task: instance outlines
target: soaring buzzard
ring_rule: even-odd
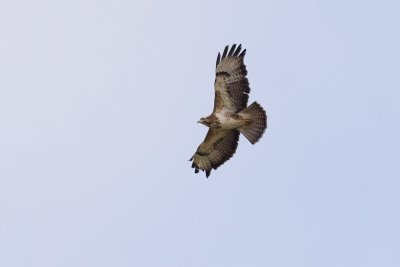
[[[208,178],[212,169],[216,169],[232,157],[237,148],[240,132],[254,145],[262,136],[267,126],[267,117],[265,111],[257,102],[253,102],[251,105],[247,106],[250,91],[248,79],[246,78],[247,72],[246,67],[243,62],[246,50],[241,51],[241,44],[237,48],[235,43],[229,51],[229,46],[225,47],[222,56],[218,53],[216,64],[216,76],[214,86],[215,92],[214,109],[212,114],[197,121],[210,128],[209,129],[204,141],[200,144],[197,150],[190,160],[196,174],[201,170],[205,172]]]

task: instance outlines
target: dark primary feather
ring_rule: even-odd
[[[219,52],[217,57],[216,64],[216,69],[220,61],[221,57],[220,53]]]
[[[226,56],[229,48],[229,46],[227,45],[224,50],[223,53],[222,58],[223,60]]]
[[[228,57],[232,56],[233,57],[244,57],[246,53],[246,49],[243,50],[241,54],[241,45],[240,43],[236,50],[236,44],[233,44],[228,54]],[[218,66],[221,60],[227,57],[227,52],[229,48],[229,46],[226,46],[223,52],[222,58],[221,59],[221,55],[219,52],[218,54],[216,62],[216,67]],[[239,54],[240,52],[240,56]]]
[[[239,54],[241,50],[241,46],[240,44],[238,48],[233,55],[235,57],[237,57]],[[246,52],[246,49],[244,50],[243,51],[240,55],[241,57],[245,57],[244,56]]]
[[[232,56],[235,50],[236,46],[236,44],[232,45],[232,46],[228,54],[228,56]]]

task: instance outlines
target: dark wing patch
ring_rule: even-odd
[[[236,151],[238,145],[239,135],[239,131],[235,130],[228,130],[214,129],[210,128],[205,138],[205,140],[201,143],[196,152],[190,160],[193,160],[192,166],[195,170],[195,173],[197,173],[201,170],[206,172],[206,177],[209,177],[212,169],[216,169],[233,156]]]
[[[250,91],[249,83],[246,77],[247,73],[247,69],[243,62],[246,51],[242,49],[240,44],[236,49],[236,45],[234,44],[229,51],[229,46],[226,46],[221,57],[219,52],[216,63],[216,74],[215,85],[216,97],[219,90],[219,95],[222,99],[221,106],[214,105],[214,112],[217,112],[224,107],[230,109],[234,112],[237,112],[245,108],[246,108]]]

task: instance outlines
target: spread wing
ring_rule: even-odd
[[[232,157],[236,150],[238,145],[239,135],[239,131],[235,130],[230,130],[216,129],[210,128],[205,138],[205,140],[201,143],[196,152],[190,160],[193,160],[192,166],[195,170],[195,173],[197,173],[201,170],[206,172],[206,178],[210,175],[212,169],[216,169]]]
[[[228,52],[229,46],[226,46],[221,57],[219,52],[216,63],[216,77],[214,86],[215,90],[214,108],[214,112],[217,112],[224,108],[236,113],[242,109],[246,108],[250,91],[248,79],[246,77],[247,71],[243,61],[246,53],[246,49],[241,52],[241,44],[237,48],[235,43]]]

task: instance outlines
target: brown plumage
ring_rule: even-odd
[[[214,108],[212,114],[197,121],[207,126],[209,130],[204,140],[190,160],[193,161],[192,166],[197,174],[200,170],[205,171],[207,178],[210,174],[212,169],[216,169],[233,156],[237,149],[240,132],[254,145],[262,136],[267,126],[267,117],[265,111],[257,102],[253,102],[250,106],[247,106],[250,90],[248,79],[246,78],[247,72],[246,67],[243,62],[246,50],[241,51],[241,44],[236,48],[235,43],[229,51],[229,46],[225,46],[222,56],[219,52],[216,63],[216,76],[214,86],[215,91]]]

